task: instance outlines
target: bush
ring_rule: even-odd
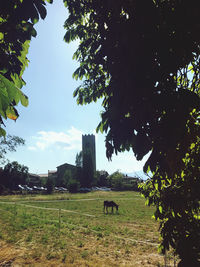
[[[67,187],[70,193],[77,193],[80,187],[80,185],[79,181],[78,181],[74,179],[70,179],[67,185]]]
[[[114,185],[112,189],[116,191],[139,191],[138,187],[138,183],[129,183],[129,184],[121,182],[122,183],[118,183]]]

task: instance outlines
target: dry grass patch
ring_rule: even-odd
[[[0,200],[17,202],[14,204],[10,204],[0,203],[1,212],[0,223],[0,237],[1,243],[0,266],[4,266],[7,262],[11,266],[80,266],[90,266],[94,267],[113,266],[145,266],[164,266],[163,256],[158,254],[155,244],[158,243],[158,225],[151,218],[154,209],[144,206],[144,199],[140,197],[138,193],[132,192],[95,192],[86,194],[67,194],[47,196],[5,196]],[[119,205],[119,213],[111,214],[103,214],[103,201],[106,199],[114,199]],[[27,206],[20,205],[25,202]],[[72,212],[66,212],[62,210],[67,210]],[[86,215],[88,214],[93,215],[92,217]]]

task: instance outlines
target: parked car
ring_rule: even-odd
[[[63,187],[55,187],[54,190],[58,192],[68,192],[68,189]]]
[[[26,190],[25,189],[22,185],[18,185],[18,188],[22,190]]]
[[[104,191],[111,191],[111,188],[105,187],[101,187],[101,190]]]
[[[47,189],[47,188],[40,186],[42,187],[38,186],[33,186],[33,190],[40,191],[46,191]]]
[[[102,191],[111,191],[111,189],[107,187],[92,187],[93,192],[94,191],[99,191],[97,190]]]
[[[84,193],[91,192],[91,189],[89,188],[80,188],[79,191],[80,193]]]
[[[33,191],[33,188],[32,188],[27,185],[18,185],[19,189],[27,191]]]

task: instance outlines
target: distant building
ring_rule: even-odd
[[[67,163],[63,164],[57,167],[57,178],[58,184],[60,180],[61,182],[63,178],[66,171],[66,170],[70,170],[73,176],[74,175],[75,175],[77,168],[76,166],[75,166]]]
[[[48,177],[55,178],[56,180],[57,176],[57,171],[55,170],[48,170]]]
[[[82,156],[86,155],[86,153],[90,153],[91,155],[92,160],[93,164],[94,172],[96,171],[96,156],[95,141],[95,137],[92,133],[92,135],[82,135]],[[74,166],[74,165],[66,163],[63,164],[58,166],[57,168],[57,172],[55,171],[50,171],[49,170],[48,175],[55,178],[58,183],[59,184],[63,179],[66,170],[70,170],[72,174],[72,176],[76,175],[77,171],[77,167],[78,168],[81,170],[81,167]]]
[[[31,186],[39,186],[41,184],[41,180],[39,175],[31,173],[29,173],[28,176],[29,180],[28,178],[29,182],[28,181],[29,186],[33,187]]]
[[[44,173],[46,174],[37,174],[41,177],[39,178],[48,178],[48,173]]]
[[[128,183],[138,182],[141,180],[137,177],[131,177],[127,175],[126,175],[122,178],[123,182]]]

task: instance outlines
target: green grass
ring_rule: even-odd
[[[51,261],[68,262],[69,266],[75,266],[83,261],[92,262],[99,262],[101,267],[102,255],[106,262],[109,255],[109,250],[112,255],[110,259],[110,266],[114,266],[113,262],[125,259],[127,263],[134,252],[143,255],[153,254],[157,253],[154,244],[159,243],[158,224],[152,219],[153,209],[144,205],[145,200],[137,192],[92,192],[85,194],[65,194],[43,195],[34,195],[6,196],[0,197],[0,239],[14,244],[18,244],[18,247],[27,246],[32,253],[28,258],[33,260],[36,253],[41,261],[44,255],[45,260]],[[113,199],[119,206],[119,213],[110,214],[103,214],[103,201]],[[40,248],[39,252],[36,248]]]

